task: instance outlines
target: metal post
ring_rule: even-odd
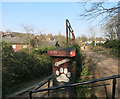
[[[70,28],[70,24],[69,26],[69,46],[70,44],[70,40],[71,36],[70,38],[70,31],[71,33]]]
[[[29,91],[29,98],[32,99],[32,93],[33,92]]]
[[[74,36],[74,32],[73,34],[74,31],[72,29],[72,44],[74,44],[75,37]]]
[[[68,20],[66,18],[66,33],[67,45],[68,47]]]
[[[113,81],[112,94],[112,99],[115,99],[115,95],[116,83],[116,78],[114,78]]]
[[[50,78],[48,81],[48,88],[50,87]],[[48,90],[48,95],[49,97],[49,92],[51,91]]]

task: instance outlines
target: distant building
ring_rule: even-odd
[[[15,36],[13,32],[6,32],[0,31],[1,37],[9,36],[14,37]]]
[[[55,39],[53,35],[52,34],[48,34],[46,37],[46,40],[49,41],[55,41]]]
[[[89,44],[93,43],[92,42],[91,40],[86,42]]]
[[[55,42],[55,39],[53,35],[51,34],[45,35],[47,34],[39,35],[36,36],[32,34],[27,34],[14,32],[7,33],[9,32],[4,32],[0,31],[1,33],[2,41],[5,41],[7,43],[11,43],[12,45],[12,47],[14,50],[16,52],[24,48],[29,48],[27,49],[32,48],[38,48],[40,46],[44,47],[49,46],[53,46]]]
[[[38,39],[42,41],[55,41],[55,39],[53,35],[51,34],[45,35],[47,34],[43,34],[39,36],[38,35]]]
[[[2,37],[2,41],[5,41],[7,43],[11,43],[12,45],[12,47],[14,50],[16,52],[24,48],[30,48],[29,41],[30,40],[26,37],[14,36],[4,36],[6,37]],[[32,39],[32,38],[33,37],[29,38]]]
[[[103,44],[107,41],[94,41],[97,43],[103,43]],[[87,41],[88,44],[91,44],[92,43],[92,39],[91,41]]]

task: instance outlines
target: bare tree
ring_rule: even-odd
[[[54,36],[55,40],[59,42],[60,46],[65,46],[66,44],[66,37],[62,35],[60,31],[57,33],[59,34]]]
[[[96,34],[95,29],[93,26],[90,26],[88,29],[90,37],[90,40],[91,38],[94,42],[95,40],[95,47],[96,45],[96,36],[97,32]]]
[[[104,34],[105,32],[105,37],[106,37],[111,40],[118,39],[116,40],[120,40],[119,28],[119,24],[118,17],[116,16],[112,18],[103,26]]]
[[[81,38],[82,42],[83,42],[87,41],[88,37],[87,39],[86,35],[82,34]]]
[[[90,39],[91,38],[94,38],[96,35],[95,28],[93,26],[89,26],[88,30],[89,34]]]
[[[11,33],[12,31],[9,29],[6,30],[7,33]]]
[[[105,6],[108,4],[109,6],[110,2],[104,2],[108,0],[105,0],[101,2],[93,2],[93,0],[88,0],[90,1],[92,2],[85,2],[81,3],[84,8],[84,10],[81,14],[80,12],[80,17],[82,18],[86,18],[92,20],[94,20],[100,16],[102,17],[102,21],[101,19],[100,22],[103,22],[111,18],[111,17],[118,16],[118,15],[120,12],[120,10],[117,9],[120,9],[120,5],[119,7],[118,3],[115,3],[117,4],[112,7]],[[88,6],[89,4],[89,8]]]
[[[32,33],[33,34],[34,34],[34,30],[33,27],[27,25],[23,25],[22,23],[22,26],[24,30],[27,34],[28,39],[29,43],[29,51],[30,49],[30,41],[31,37],[30,39]]]
[[[22,25],[23,28],[27,34],[31,34],[35,32],[34,31],[33,27],[26,25]]]

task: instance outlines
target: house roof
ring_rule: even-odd
[[[2,37],[2,41],[5,41],[6,43],[19,44],[28,44],[29,42],[29,38],[28,37],[24,37],[16,36],[14,37],[8,36],[4,37]],[[35,37],[30,37],[30,40],[34,38]]]
[[[41,41],[40,47],[41,46],[42,47],[55,46],[55,43],[57,42],[53,41]]]

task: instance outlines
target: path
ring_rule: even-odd
[[[92,59],[93,65],[93,69],[92,67],[94,74],[95,72],[95,77],[98,78],[106,77],[114,75],[118,75],[118,59],[114,59],[98,53],[97,52],[93,52],[93,51],[86,49],[88,48],[84,49],[83,46],[81,49],[83,53],[83,54]],[[107,86],[108,91],[108,95],[109,97],[112,91],[112,88],[110,84],[109,86]],[[117,89],[116,87],[117,91],[116,89],[116,95],[118,95],[118,79],[117,81]],[[112,84],[112,80],[108,80],[108,81],[105,82],[108,83]],[[100,94],[103,95],[103,93]]]
[[[29,98],[29,90],[35,89],[36,88],[48,78],[51,76],[49,75],[50,76],[47,75],[45,76],[44,76],[40,78],[37,80],[36,80],[29,82],[25,83],[29,86],[28,87],[24,87],[24,89],[21,89],[21,90],[11,94],[6,97],[19,97],[23,98],[21,97],[25,98],[23,97]],[[47,91],[42,92],[35,93],[31,96],[36,97],[48,97],[48,95]],[[39,88],[42,89],[48,88],[48,83],[47,83],[41,87]],[[52,81],[51,79],[50,86],[51,88],[52,85]]]
[[[42,91],[44,92],[40,92],[34,93],[33,92],[32,97],[42,97],[47,98],[48,96],[48,91]],[[29,97],[29,95],[28,90],[27,92],[17,95],[17,97]],[[48,83],[45,84],[45,85],[39,88],[39,89],[43,89],[48,88]],[[50,87],[52,87],[52,80],[50,83]],[[31,89],[35,89],[39,84],[37,85],[33,88]]]

